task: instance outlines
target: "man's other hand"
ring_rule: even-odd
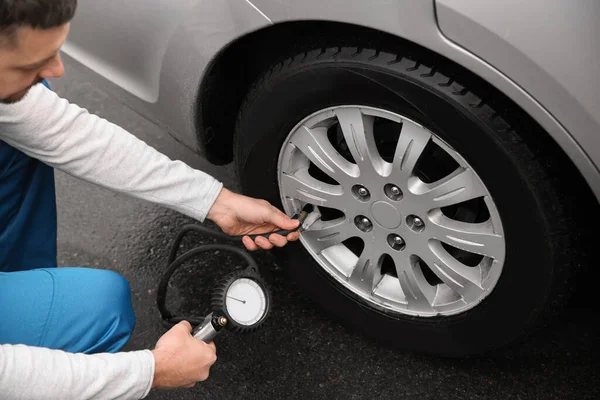
[[[233,236],[270,233],[280,229],[289,230],[296,229],[300,221],[292,219],[266,201],[237,194],[223,188],[208,214],[208,218],[214,222],[226,233]],[[284,237],[278,234],[272,234],[267,238],[259,236],[254,241],[248,236],[243,237],[243,243],[247,249],[253,251],[259,248],[270,250],[273,246],[284,247],[288,242],[297,240],[299,236],[298,232],[293,232]]]
[[[155,373],[152,387],[167,389],[184,387],[191,388],[198,382],[206,380],[209,376],[209,369],[217,360],[215,343],[206,343],[195,338],[191,335],[192,327],[188,321],[182,321],[173,327],[159,339],[153,352],[155,360]]]

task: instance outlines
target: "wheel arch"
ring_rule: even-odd
[[[198,94],[196,122],[199,143],[206,151],[207,158],[213,163],[222,165],[233,161],[233,138],[236,117],[243,100],[254,81],[273,65],[309,48],[331,46],[331,42],[356,46],[355,38],[360,37],[361,46],[376,46],[380,43],[397,43],[404,40],[390,34],[370,28],[347,23],[328,21],[305,20],[276,23],[249,33],[234,40],[215,55],[207,67],[202,79]],[[280,43],[285,43],[285,47],[281,47]]]
[[[438,66],[454,71],[453,76],[482,93],[486,102],[496,102],[509,107],[514,118],[530,127],[532,134],[543,143],[545,148],[550,148],[554,156],[560,157],[577,184],[579,195],[588,199],[587,204],[600,210],[596,195],[576,164],[541,125],[503,92],[470,70],[440,54],[399,36],[371,28],[353,24],[329,21],[303,20],[276,23],[249,33],[228,44],[210,62],[203,77],[199,91],[196,121],[199,142],[206,150],[206,156],[212,163],[223,165],[233,161],[233,147],[235,124],[238,111],[253,82],[273,65],[293,55],[309,49],[337,46],[372,47],[388,52],[401,51],[405,56],[413,54]]]

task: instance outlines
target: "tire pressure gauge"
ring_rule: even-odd
[[[256,261],[249,253],[234,245],[213,243],[200,245],[188,250],[183,255],[177,255],[184,237],[191,232],[197,232],[226,240],[241,242],[245,235],[232,236],[197,224],[187,224],[181,228],[174,240],[170,250],[166,269],[159,283],[156,296],[157,307],[162,319],[162,324],[169,328],[183,320],[187,320],[196,327],[191,334],[198,339],[208,342],[212,341],[224,327],[235,332],[248,332],[257,329],[265,320],[271,308],[271,300],[269,292],[259,273]],[[170,312],[166,306],[167,293],[170,279],[175,272],[188,261],[207,251],[219,251],[233,253],[245,260],[248,266],[244,269],[232,273],[221,279],[213,290],[211,302],[212,312],[202,320],[194,317],[177,316]],[[297,220],[301,223],[294,231],[280,230],[269,233],[248,235],[252,238],[259,236],[267,236],[273,233],[277,233],[285,236],[291,232],[296,231],[300,232],[307,229],[320,218],[320,213],[314,211],[312,207],[308,205],[292,218]]]
[[[221,279],[213,290],[211,302],[212,312],[205,319],[203,323],[194,329],[193,336],[198,339],[207,342],[212,341],[224,326],[231,331],[240,333],[254,331],[264,322],[270,310],[271,305],[270,293],[255,267],[250,267],[243,270],[234,272]]]

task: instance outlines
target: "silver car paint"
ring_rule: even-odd
[[[483,2],[476,0],[437,0],[437,16],[442,33],[496,68],[536,99],[572,136],[578,145],[576,150],[571,139],[560,130],[547,129],[568,154],[579,163],[580,168],[587,170],[586,165],[581,158],[581,153],[594,160],[596,167],[600,167],[600,85],[597,73],[600,65],[600,2],[585,0],[504,0],[500,2]],[[586,171],[590,181],[598,191],[597,173],[598,169]]]
[[[507,95],[533,117],[561,146],[574,162],[600,200],[600,118],[597,86],[591,79],[591,68],[600,64],[597,35],[599,11],[596,2],[568,2],[539,0],[500,2],[495,6],[473,0],[442,0],[432,1],[395,0],[252,0],[106,0],[80,0],[79,10],[73,22],[71,35],[63,50],[66,54],[102,76],[103,82],[127,104],[166,129],[189,146],[196,147],[195,109],[199,86],[206,68],[219,53],[238,37],[271,24],[300,20],[327,20],[356,24],[381,30],[412,41],[449,58],[477,74]],[[554,35],[551,43],[544,35],[562,22]],[[547,22],[547,29],[541,29],[543,22]]]
[[[72,22],[70,35],[62,50],[66,56],[97,73],[100,86],[114,94],[130,107],[165,129],[188,146],[196,149],[195,129],[195,106],[203,72],[210,61],[226,44],[251,31],[268,25],[269,21],[249,2],[234,0],[80,0],[76,16]],[[198,149],[202,155],[204,149]]]

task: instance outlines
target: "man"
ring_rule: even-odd
[[[198,220],[211,219],[227,233],[235,235],[268,232],[278,229],[295,229],[299,224],[264,201],[232,193],[210,176],[164,156],[120,128],[62,99],[42,84],[45,80],[63,76],[63,67],[58,52],[67,36],[77,0],[0,0],[0,398],[89,399],[144,398],[152,388],[189,387],[208,378],[210,368],[216,360],[215,346],[193,339],[189,323],[183,321],[163,335],[152,350],[119,352],[129,339],[135,324],[128,282],[118,274],[107,270],[80,268],[56,268],[56,217],[53,168],[109,189],[171,208]],[[249,250],[269,249],[299,238],[296,232],[286,237],[277,235],[253,240],[246,236],[243,242]]]

